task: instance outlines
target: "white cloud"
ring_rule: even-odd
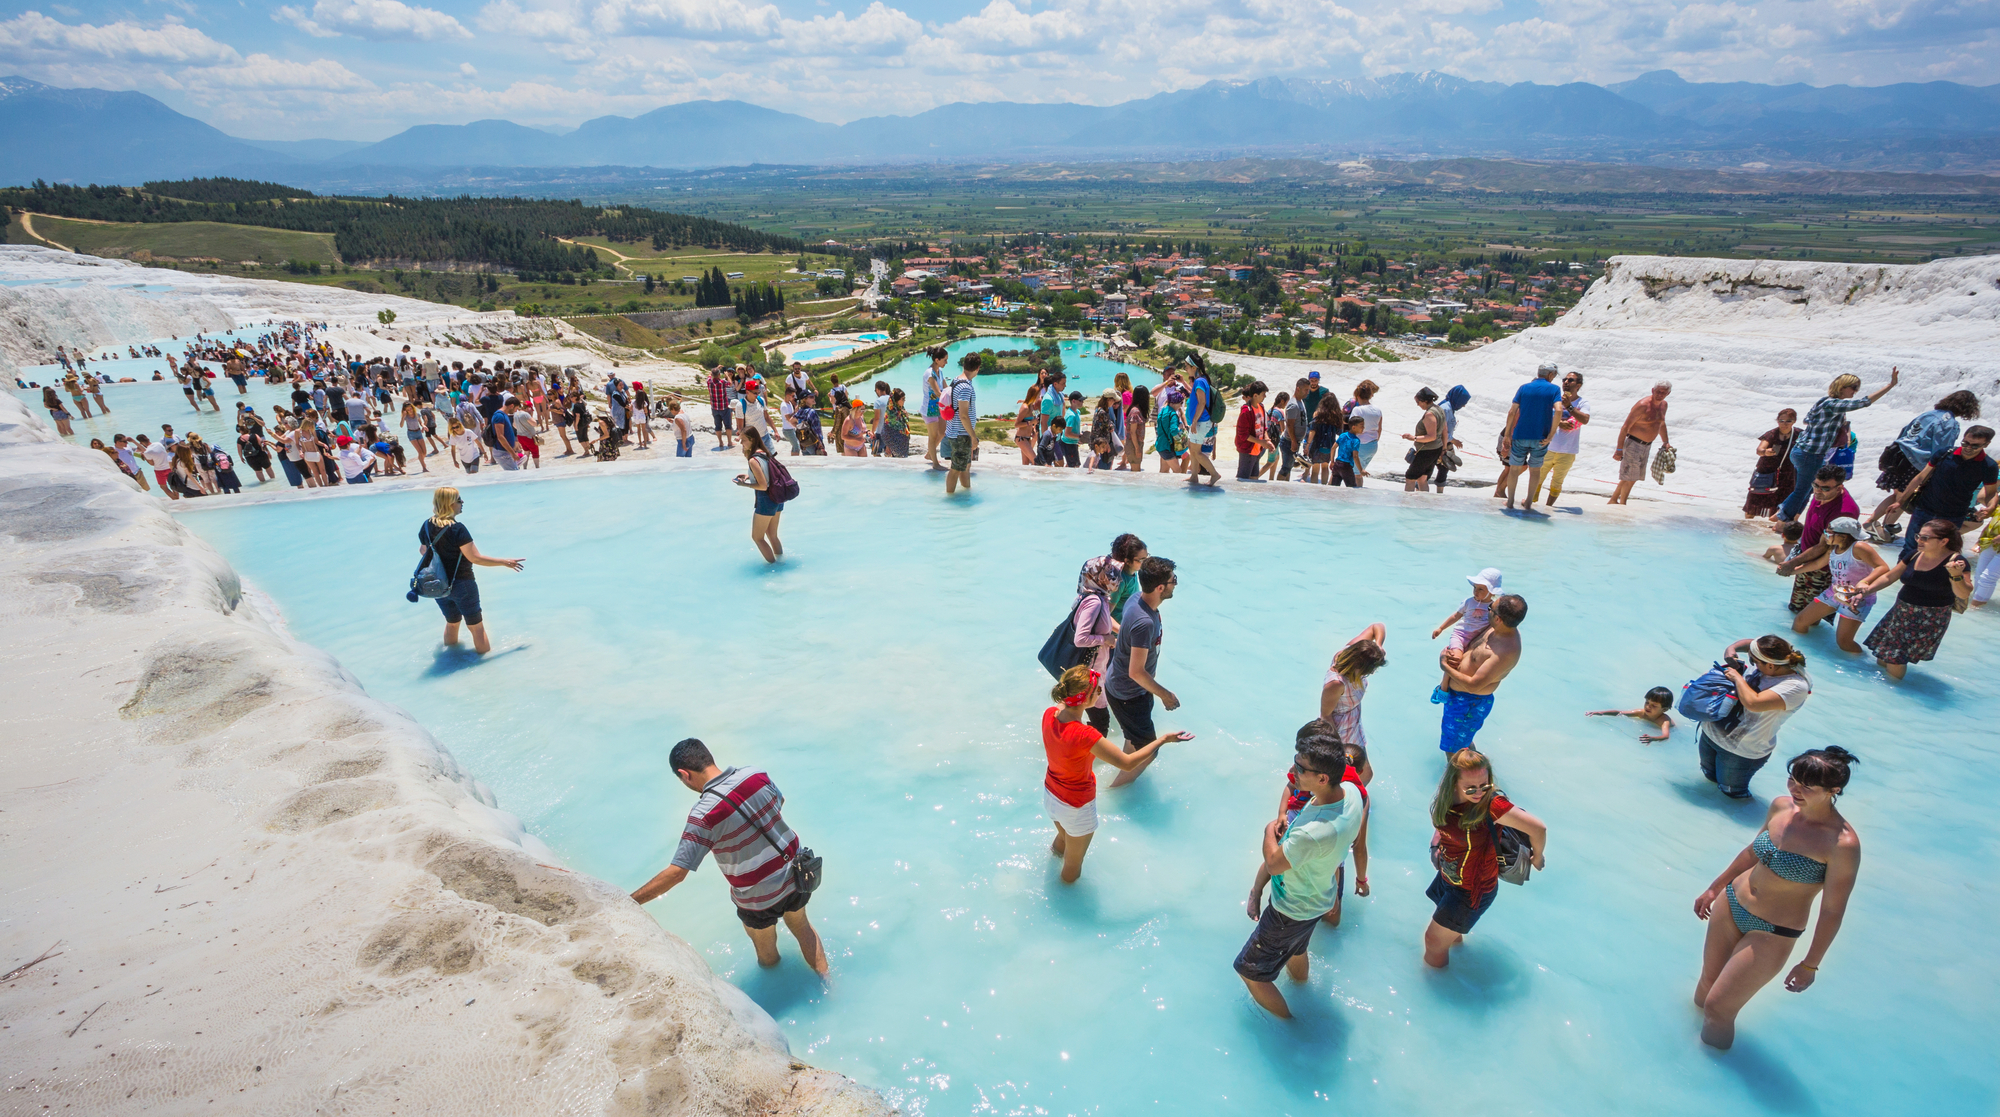
[[[749,4],[740,0],[607,0],[593,9],[592,26],[607,34],[649,35],[724,42],[765,40],[778,37],[785,22],[775,4]]]
[[[347,92],[369,89],[369,84],[338,61],[323,58],[301,63],[257,52],[229,65],[182,72],[181,81],[192,90],[239,90]]]
[[[78,56],[109,61],[181,64],[209,64],[237,59],[234,48],[213,39],[201,31],[172,21],[153,28],[123,20],[105,25],[63,24],[34,10],[0,23],[0,60],[27,63],[77,60]]]
[[[470,33],[454,16],[432,9],[407,5],[397,0],[317,0],[310,12],[287,6],[278,8],[271,16],[275,20],[291,24],[316,37],[352,36],[375,41],[429,41],[470,38]]]
[[[462,62],[459,67],[459,71],[462,75],[470,77],[477,76],[478,72],[476,67],[470,62]]]
[[[961,50],[997,54],[1048,50],[1066,44],[1095,40],[1107,28],[1095,27],[1089,13],[1076,9],[1051,8],[1038,12],[1023,10],[1009,0],[993,0],[983,10],[939,27],[938,34]]]

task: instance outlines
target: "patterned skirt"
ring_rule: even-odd
[[[1948,626],[1953,611],[1950,606],[1918,606],[1899,600],[1863,642],[1882,662],[1896,664],[1928,661],[1934,657]]]

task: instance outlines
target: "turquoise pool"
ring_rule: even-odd
[[[1698,777],[1691,730],[1645,748],[1629,726],[1581,715],[1690,678],[1731,638],[1785,628],[1784,584],[1744,553],[1763,542],[1699,522],[1522,521],[1487,512],[1401,508],[1391,496],[1311,500],[1267,490],[1195,495],[1165,487],[987,474],[971,502],[943,502],[937,476],[913,469],[808,467],[784,527],[790,560],[767,570],[746,540],[750,502],[718,468],[468,487],[466,521],[487,553],[528,557],[527,572],[480,571],[497,652],[484,662],[439,651],[437,610],[402,599],[428,494],[381,492],[184,513],[281,610],[295,634],[335,654],[374,694],[407,708],[573,866],[633,888],[665,863],[690,800],[665,765],[672,741],[699,735],[728,763],[765,766],[789,796],[787,816],[827,859],[827,883],[810,910],[834,952],[831,981],[813,980],[789,945],[777,970],[757,968],[712,864],[650,910],[776,1017],[799,1056],[885,1090],[911,1113],[1216,1114],[1496,1112],[1589,1115],[1987,1113],[2000,1086],[1991,993],[2000,977],[1989,943],[2000,909],[1979,775],[1991,767],[1992,664],[2000,661],[2000,616],[1958,617],[1941,656],[1898,687],[1833,650],[1829,631],[1806,637],[1817,693],[1785,729],[1782,753],[1838,740],[1863,757],[1845,806],[1868,851],[1847,922],[1814,989],[1798,996],[1771,986],[1745,1011],[1732,1053],[1702,1049],[1690,997],[1703,937],[1691,902],[1753,834],[1762,809],[1725,803]],[[1130,788],[1102,793],[1106,820],[1078,886],[1059,885],[1040,802],[1039,718],[1049,686],[1033,655],[1068,604],[1079,564],[1129,529],[1181,565],[1159,672],[1185,703],[1160,724],[1197,731]],[[1289,993],[1298,1021],[1262,1017],[1231,970],[1260,834],[1331,651],[1370,620],[1388,623],[1390,659],[1366,699],[1374,761],[1373,898],[1349,901],[1344,926],[1314,936],[1312,983]],[[1552,825],[1548,871],[1505,893],[1446,973],[1422,967],[1428,802],[1439,768],[1431,628],[1466,595],[1465,574],[1494,564],[1530,603],[1525,656],[1482,737],[1508,793]],[[1774,766],[1753,784],[1761,799],[1783,786]]]
[[[1146,367],[1118,362],[1103,356],[1104,342],[1070,339],[1059,342],[1068,381],[1067,390],[1079,391],[1092,398],[1113,387],[1115,374],[1125,371],[1135,384],[1142,384],[1151,389],[1159,384],[1158,374]],[[1033,375],[1011,374],[1002,376],[981,376],[975,381],[982,415],[1011,415],[1034,381]],[[919,399],[922,375],[929,366],[929,358],[920,352],[901,360],[883,373],[866,378],[869,385],[878,379],[905,390],[912,402]],[[950,369],[955,373],[959,356],[989,348],[1000,352],[1033,350],[1035,342],[1030,338],[986,336],[949,342],[946,347],[951,355]]]

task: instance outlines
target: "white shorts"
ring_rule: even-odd
[[[1099,824],[1095,800],[1080,807],[1073,807],[1063,802],[1044,786],[1044,804],[1046,813],[1069,835],[1081,836],[1093,833]]]
[[[1208,441],[1213,434],[1214,424],[1207,420],[1201,420],[1194,423],[1191,442],[1198,446]]]

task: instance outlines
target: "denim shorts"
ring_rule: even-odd
[[[1453,885],[1438,873],[1425,894],[1436,905],[1432,918],[1439,926],[1459,934],[1469,934],[1476,923],[1492,905],[1498,894],[1497,881],[1494,887],[1475,900],[1466,889]]]
[[[756,491],[754,514],[758,516],[774,516],[782,512],[785,503],[773,500],[766,491]]]
[[[435,599],[447,623],[465,623],[474,627],[483,623],[483,614],[477,581],[469,577],[462,577],[453,582],[446,595]]]
[[[1548,448],[1543,441],[1538,439],[1515,439],[1511,442],[1507,465],[1513,466],[1527,465],[1532,468],[1542,468]]]

